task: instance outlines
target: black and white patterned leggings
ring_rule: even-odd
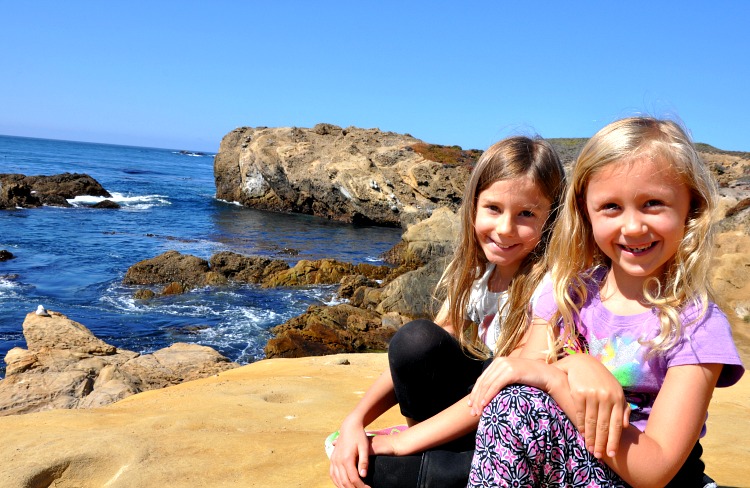
[[[468,487],[539,487],[543,486],[588,487],[624,487],[628,486],[616,473],[586,450],[584,439],[570,420],[550,396],[536,388],[514,384],[503,389],[483,411],[476,436],[476,445],[469,478]]]

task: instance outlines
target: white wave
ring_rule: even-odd
[[[334,306],[340,304],[348,303],[350,301],[347,299],[343,298],[333,295],[335,296],[331,297],[328,301],[324,300],[323,303],[327,306]]]
[[[238,206],[243,206],[242,204],[236,201],[230,201],[222,199],[216,198],[215,198],[217,201],[228,204]]]
[[[126,209],[147,209],[159,205],[171,205],[171,203],[166,195],[153,195],[127,196],[117,192],[113,192],[109,198],[105,197],[92,196],[88,195],[78,196],[72,199],[67,200],[73,207],[88,206],[93,205],[106,200],[114,201]]]
[[[0,299],[17,299],[23,297],[23,289],[28,287],[28,285],[23,285],[9,278],[4,276],[0,276]]]

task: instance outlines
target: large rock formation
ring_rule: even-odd
[[[310,214],[340,221],[404,227],[428,217],[434,209],[445,206],[455,209],[460,201],[470,167],[480,152],[429,145],[407,134],[403,135],[376,129],[342,128],[328,124],[318,124],[313,129],[295,128],[239,128],[224,136],[214,162],[214,173],[218,198],[261,209]],[[452,157],[443,158],[445,152]]]
[[[150,354],[141,355],[131,351],[119,350],[97,338],[84,326],[54,311],[48,311],[47,316],[29,312],[22,325],[28,349],[13,348],[6,355],[6,377],[0,380],[0,416],[56,409],[89,408],[108,404],[134,394],[208,376],[238,366],[209,347],[178,343]]]

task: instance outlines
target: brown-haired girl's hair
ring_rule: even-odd
[[[538,137],[534,138],[515,136],[497,142],[481,155],[466,186],[460,211],[461,225],[460,240],[438,286],[438,291],[442,291],[446,297],[447,311],[447,322],[453,325],[458,339],[464,348],[477,357],[487,357],[486,349],[477,336],[477,325],[466,320],[466,312],[472,284],[485,273],[488,262],[477,240],[474,226],[479,194],[497,181],[529,177],[551,204],[550,214],[544,225],[540,241],[532,252],[525,257],[508,288],[509,298],[503,311],[498,311],[501,318],[506,310],[508,316],[502,321],[495,354],[506,355],[516,348],[527,329],[530,321],[529,305],[532,294],[546,272],[544,260],[547,245],[565,183],[565,174],[557,154],[548,142]]]

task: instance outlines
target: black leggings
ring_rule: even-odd
[[[390,369],[396,397],[403,415],[418,422],[425,420],[454,404],[467,395],[482,371],[483,362],[467,355],[461,348],[457,340],[441,327],[428,320],[415,320],[403,326],[390,341],[388,354]],[[410,456],[371,456],[366,483],[374,488],[419,487],[441,486],[446,488],[466,486],[475,440],[475,431],[465,436],[426,452]]]

